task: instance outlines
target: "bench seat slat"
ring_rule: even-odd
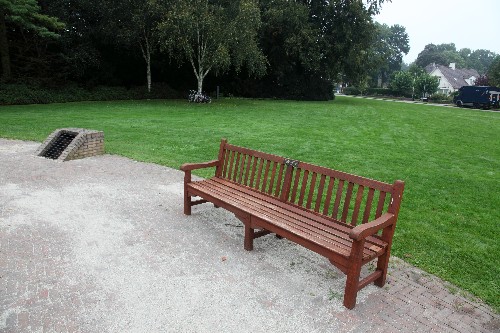
[[[216,190],[227,194],[228,197],[232,197],[260,208],[260,206],[264,205],[264,207],[272,207],[271,213],[276,213],[294,220],[299,220],[310,221],[309,223],[315,228],[328,232],[332,232],[338,235],[338,231],[343,235],[346,240],[346,244],[352,242],[348,236],[351,229],[349,228],[335,228],[332,226],[332,222],[328,221],[328,223],[322,223],[319,221],[315,221],[317,217],[307,213],[307,216],[297,214],[290,210],[286,209],[280,207],[280,202],[275,199],[269,198],[269,200],[264,200],[268,198],[263,198],[256,193],[243,191],[237,188],[231,188],[214,180],[212,181],[205,181],[193,183],[193,185],[199,189],[204,188]],[[383,246],[383,242],[377,244]]]
[[[260,217],[267,217],[274,221],[274,219],[278,219],[288,224],[292,227],[297,226],[303,230],[308,230],[312,233],[316,233],[327,241],[331,238],[339,238],[334,242],[345,245],[346,250],[350,250],[350,244],[352,241],[348,240],[347,234],[336,231],[331,231],[335,229],[321,227],[321,225],[314,225],[314,221],[309,221],[288,215],[284,212],[276,209],[276,207],[272,204],[256,198],[252,198],[245,194],[237,191],[232,191],[222,186],[218,186],[214,183],[207,182],[203,182],[203,184],[197,184],[197,188],[202,191],[205,191],[230,200],[234,200],[241,204],[245,211],[253,215],[260,216],[261,211],[264,215]]]
[[[242,192],[249,196],[257,198],[269,202],[288,214],[295,214],[301,218],[313,219],[317,222],[323,224],[328,228],[332,228],[341,231],[342,233],[349,234],[353,227],[349,225],[324,217],[309,211],[304,210],[302,207],[289,205],[290,204],[279,201],[273,198],[260,193],[251,188],[241,186],[241,185],[232,183],[232,182],[214,177],[210,180],[218,183],[225,187],[229,187]],[[377,237],[370,236],[366,239],[369,242],[380,247],[386,246],[386,243]]]
[[[339,255],[347,261],[348,255],[348,247],[341,247],[336,244],[327,242],[323,239],[317,237],[313,237],[310,233],[304,232],[302,230],[288,226],[281,218],[272,217],[272,225],[280,228],[286,230],[296,236],[298,236],[308,240],[312,243],[316,244],[323,248],[327,249],[335,254]],[[261,210],[257,212],[253,209],[246,207],[234,197],[227,197],[215,191],[204,189],[198,189],[200,196],[208,195],[209,197],[219,199],[225,204],[249,214],[264,221],[269,221],[272,216],[267,215]],[[366,254],[363,259],[367,258]]]
[[[192,187],[197,189],[201,192],[206,193],[222,200],[239,208],[247,213],[257,217],[266,221],[270,221],[280,227],[306,239],[311,240],[316,243],[347,258],[349,255],[352,242],[348,236],[348,230],[340,231],[310,219],[304,219],[304,217],[278,208],[275,204],[249,195],[234,188],[229,190],[227,186],[222,186],[219,182],[207,180],[199,182],[191,183]],[[363,253],[363,261],[368,261],[384,252],[386,246],[377,245],[367,241]],[[313,219],[317,216],[311,216]]]
[[[348,235],[351,229],[347,228],[339,228],[330,222],[326,224],[316,221],[317,216],[310,214],[305,218],[302,216],[285,209],[279,207],[280,202],[272,199],[268,202],[248,194],[238,189],[231,190],[226,186],[221,185],[216,182],[210,182],[204,181],[203,186],[219,191],[224,192],[230,197],[237,197],[244,202],[248,203],[251,205],[255,206],[255,209],[260,209],[263,202],[272,208],[268,211],[271,215],[282,216],[289,220],[302,225],[313,230],[318,230],[327,237],[332,234],[336,237],[340,237],[343,244],[349,246],[349,250],[353,242]],[[387,243],[371,237],[367,237],[367,245],[373,250],[374,248],[379,249],[384,249]]]

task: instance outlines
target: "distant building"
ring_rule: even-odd
[[[456,91],[463,86],[470,86],[474,85],[475,81],[479,76],[479,74],[476,70],[472,69],[456,69],[455,63],[451,63],[449,67],[441,65],[437,65],[433,63],[429,65],[425,68],[426,72],[432,76],[438,77],[439,81],[439,85],[438,92],[444,94],[448,95]]]

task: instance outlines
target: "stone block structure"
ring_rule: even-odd
[[[58,129],[51,133],[35,153],[35,155],[62,161],[66,161],[104,154],[104,132],[100,131],[77,128],[65,128],[61,129]]]

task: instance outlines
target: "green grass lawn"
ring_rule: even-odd
[[[484,112],[473,110],[338,97],[334,102],[310,102],[226,99],[207,105],[196,105],[181,101],[138,101],[94,102],[0,107],[0,137],[17,139],[43,141],[55,128],[78,127],[105,131],[106,152],[177,168],[183,163],[210,160],[216,157],[220,140],[224,136],[231,143],[297,159],[389,182],[399,178],[407,182],[393,248],[393,254],[474,294],[486,301],[498,311],[500,307],[499,277],[500,273],[499,227],[500,217],[500,113]]]

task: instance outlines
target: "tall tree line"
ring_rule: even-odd
[[[455,63],[458,68],[476,69],[481,74],[486,74],[495,59],[499,55],[491,51],[484,49],[472,50],[468,48],[457,49],[454,43],[447,43],[443,44],[427,44],[419,54],[415,62],[416,65],[423,68],[432,63],[447,66],[451,63]]]
[[[266,96],[315,99],[330,96],[333,81],[348,80],[354,82],[364,79],[368,73],[378,71],[383,77],[401,62],[401,52],[407,52],[407,36],[403,27],[381,27],[373,22],[372,17],[380,10],[384,0],[183,0],[104,0],[97,3],[90,0],[0,0],[0,53],[2,61],[1,74],[3,81],[37,81],[44,84],[63,85],[68,81],[88,85],[145,85],[150,89],[154,82],[166,82],[179,90],[189,87],[211,90],[218,83],[237,94],[252,96]],[[376,43],[381,34],[385,34],[384,43]],[[382,59],[390,59],[390,63],[383,63]]]

